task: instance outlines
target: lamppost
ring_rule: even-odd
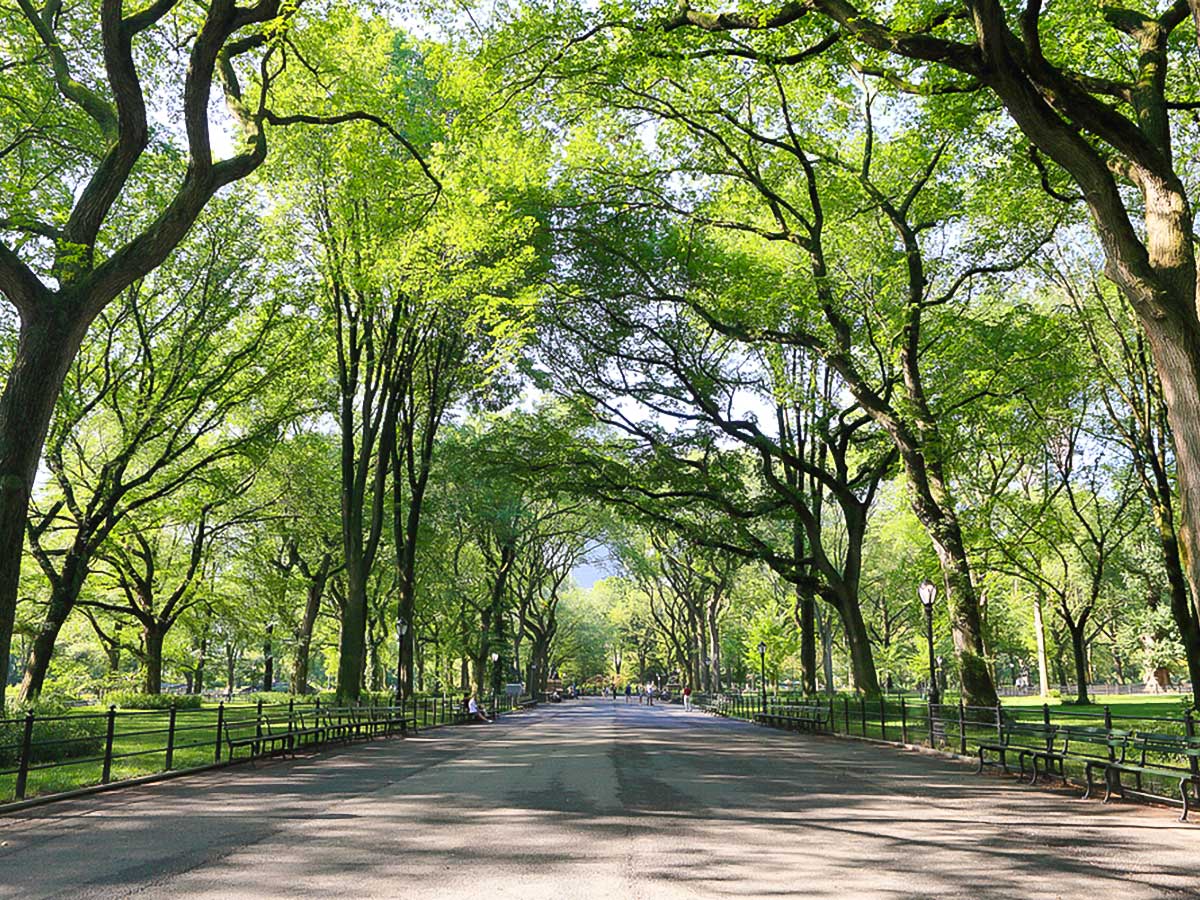
[[[499,663],[500,655],[496,652],[492,652],[491,656],[491,660],[493,664],[493,694],[498,695],[500,691],[500,674]]]
[[[758,645],[758,649],[760,656],[760,688],[761,696],[760,700],[761,704],[760,711],[765,714],[766,708],[766,692],[765,669],[765,653],[767,648],[765,642],[760,641]]]
[[[934,647],[932,611],[937,592],[936,585],[925,579],[918,588],[919,598],[925,610],[927,643],[928,647],[930,676],[929,702],[937,706],[940,702],[940,693],[937,680],[937,670]]]

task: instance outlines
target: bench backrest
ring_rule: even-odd
[[[1002,740],[1006,745],[1015,737],[1031,738],[1043,742],[1048,750],[1055,740],[1059,730],[1059,726],[1046,724],[1039,722],[1029,722],[1011,721],[1002,724]]]
[[[1133,738],[1133,744],[1141,765],[1146,766],[1150,754],[1186,761],[1190,766],[1190,758],[1200,759],[1200,737],[1189,737],[1180,735],[1148,732],[1137,732]]]
[[[263,719],[259,717],[253,717],[248,719],[228,718],[224,720],[223,725],[227,742],[242,740],[259,736],[262,732]]]
[[[1092,726],[1060,726],[1060,734],[1063,738],[1063,752],[1067,754],[1072,744],[1105,748],[1111,758],[1123,758],[1129,741],[1129,731]]]

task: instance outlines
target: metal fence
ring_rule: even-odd
[[[1195,738],[1198,732],[1195,714],[1189,710],[1178,716],[1122,714],[1105,705],[1100,712],[1076,711],[1069,706],[979,707],[959,703],[931,704],[927,700],[887,697],[868,699],[862,696],[812,697],[767,697],[764,705],[761,694],[696,695],[692,703],[716,714],[753,721],[761,714],[776,715],[801,703],[823,708],[823,731],[902,746],[924,746],[975,757],[980,743],[1004,739],[1003,729],[1015,723],[1063,726],[1093,727],[1112,734],[1161,734]],[[1143,779],[1149,794],[1167,801],[1178,796],[1177,780],[1150,775]],[[1074,781],[1081,781],[1091,755],[1082,751],[1065,759],[1064,773]],[[1012,748],[1045,749],[1037,737],[1008,736]],[[1162,761],[1189,767],[1192,775],[1200,779],[1200,760],[1195,757]]]
[[[1155,684],[1139,683],[1095,684],[1087,685],[1089,695],[1097,696],[1114,695],[1138,695],[1157,696],[1178,694],[1191,694],[1192,686],[1190,682],[1172,683],[1167,690]],[[1027,697],[1040,695],[1040,688],[1036,685],[1027,686],[1005,685],[997,685],[997,695],[1004,697]],[[1052,689],[1057,691],[1064,697],[1075,697],[1078,693],[1077,683],[1052,685]]]
[[[243,759],[275,750],[267,733],[261,742],[230,740],[231,736],[277,731],[286,734],[302,731],[342,740],[346,735],[373,737],[394,732],[382,726],[405,719],[419,728],[460,723],[467,718],[460,699],[446,696],[413,697],[402,705],[322,706],[319,699],[309,703],[292,698],[286,703],[227,704],[193,709],[119,710],[113,706],[104,711],[41,715],[31,712],[16,718],[0,718],[0,804],[163,773],[194,771],[232,762],[231,753],[244,745]],[[494,717],[528,704],[528,699],[499,694],[483,700],[482,707]]]

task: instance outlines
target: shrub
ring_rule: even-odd
[[[132,710],[155,710],[168,709],[173,706],[179,709],[197,709],[201,707],[201,697],[197,694],[180,695],[172,694],[149,694],[130,691],[110,691],[104,698],[105,705],[115,705],[121,709]]]
[[[259,691],[233,695],[232,700],[222,698],[226,703],[245,704],[255,704],[261,701],[265,706],[287,704],[290,700],[295,706],[312,705],[315,701],[317,694],[303,695],[295,695],[284,692],[265,692]]]
[[[66,705],[59,701],[45,700],[13,709],[11,718],[0,720],[0,765],[8,767],[17,765],[24,733],[24,716],[31,710],[35,716],[31,750],[31,762],[37,763],[96,755],[103,751],[107,729],[105,717],[101,715],[72,715]]]
[[[388,691],[362,691],[360,695],[359,704],[365,705],[392,706],[395,701],[395,693]],[[337,704],[336,693],[331,691],[322,691],[318,695],[323,706],[333,706]]]

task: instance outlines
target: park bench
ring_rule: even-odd
[[[817,731],[826,727],[828,722],[828,709],[821,705],[788,705],[775,707],[769,711],[756,714],[754,719],[761,723],[790,730],[806,730]]]
[[[229,759],[233,759],[238,748],[246,747],[250,749],[250,758],[257,757],[265,752],[271,755],[293,753],[295,744],[293,732],[287,728],[286,724],[281,728],[279,723],[273,723],[268,716],[257,716],[252,719],[225,721],[223,724],[226,742],[229,750]]]
[[[326,708],[317,712],[317,716],[324,733],[324,742],[335,741],[352,740],[356,735],[356,725],[346,717],[343,710],[333,710]]]
[[[323,743],[325,739],[325,729],[319,720],[319,714],[306,714],[303,710],[293,714],[293,718],[289,720],[289,730],[293,735],[295,747],[304,745],[313,746]]]
[[[1181,821],[1186,821],[1190,810],[1194,792],[1200,791],[1200,738],[1158,733],[1138,732],[1123,745],[1120,756],[1111,760],[1090,760],[1085,765],[1085,777],[1088,785],[1084,797],[1089,797],[1093,786],[1093,771],[1098,768],[1103,770],[1105,790],[1104,802],[1109,802],[1114,791],[1124,799],[1126,793],[1171,800],[1143,790],[1143,776],[1177,782],[1182,808]],[[1132,775],[1136,781],[1132,788],[1121,783],[1122,774]]]
[[[1033,762],[1033,772],[1030,783],[1036,783],[1039,775],[1038,761],[1044,763],[1044,775],[1055,775],[1066,782],[1067,778],[1065,765],[1068,759],[1086,764],[1090,762],[1108,763],[1123,756],[1129,736],[1127,731],[1091,726],[1058,726],[1055,741],[1045,748],[1032,750],[1029,754]]]
[[[978,748],[979,763],[976,774],[981,773],[986,765],[1001,768],[1007,775],[1009,771],[1009,754],[1015,752],[1018,756],[1020,778],[1025,776],[1026,758],[1038,752],[1053,752],[1058,726],[1041,723],[1006,720],[1001,723],[1000,732],[996,740],[980,742]],[[988,752],[996,754],[996,761],[987,760]]]
[[[397,716],[388,711],[381,714],[378,710],[368,707],[355,707],[350,710],[349,715],[356,728],[356,736],[371,738],[384,734],[390,734],[397,723],[403,732],[405,727],[403,715]]]
[[[414,735],[418,734],[418,723],[415,713],[410,715],[402,709],[391,708],[382,720],[384,734],[392,734],[398,729],[402,736]]]

